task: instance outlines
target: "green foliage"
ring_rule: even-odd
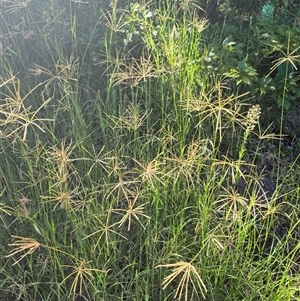
[[[225,72],[224,75],[230,78],[235,79],[237,85],[243,83],[249,86],[257,81],[257,75],[258,75],[255,69],[249,65],[247,64],[247,60],[245,57],[243,60],[238,63],[237,69],[230,69],[230,72]]]
[[[210,66],[213,66],[212,70],[216,70],[231,79],[232,84],[232,88],[239,87],[239,91],[245,91],[250,88],[252,95],[261,100],[262,104],[266,103],[270,104],[274,103],[274,108],[283,106],[286,109],[290,107],[292,103],[298,99],[298,93],[295,88],[298,78],[298,64],[299,36],[298,15],[292,15],[288,8],[291,8],[292,4],[288,4],[286,8],[281,10],[279,5],[276,6],[275,12],[273,18],[269,18],[267,22],[263,16],[261,11],[256,13],[250,12],[245,8],[241,13],[241,22],[237,25],[233,13],[229,8],[225,9],[226,15],[226,20],[223,24],[217,23],[210,27],[207,31],[208,41],[211,34],[215,37],[215,41],[209,44],[208,52],[213,52],[215,61],[211,60]],[[289,92],[282,94],[283,89]],[[222,41],[222,49],[218,44]],[[216,38],[219,33],[219,39]]]

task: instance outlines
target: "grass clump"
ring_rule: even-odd
[[[282,131],[275,133],[261,123],[265,107],[220,70],[211,68],[208,59],[216,59],[210,50],[217,35],[211,37],[210,24],[202,7],[193,1],[171,4],[167,2],[129,3],[114,0],[110,5],[101,1],[31,1],[2,1],[0,5],[3,28],[1,33],[0,84],[0,149],[1,153],[0,172],[0,242],[0,288],[2,300],[169,300],[299,300],[299,181],[298,155],[290,160],[285,159],[288,155],[282,152]],[[263,161],[265,147],[270,146],[274,163],[271,167]]]

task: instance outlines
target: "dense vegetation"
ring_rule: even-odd
[[[0,5],[0,135],[0,297],[1,301],[104,300],[186,300],[233,301],[248,300],[297,301],[300,297],[300,208],[299,168],[300,132],[299,76],[298,71],[300,36],[299,2],[289,0],[266,3],[256,0],[117,1],[95,0],[1,0]]]

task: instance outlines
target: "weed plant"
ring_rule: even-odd
[[[0,293],[2,301],[71,300],[227,300],[300,300],[299,208],[299,167],[296,160],[282,174],[280,162],[275,173],[275,188],[268,187],[264,170],[257,162],[263,141],[281,138],[261,127],[261,106],[253,100],[247,92],[232,89],[223,73],[208,68],[210,43],[206,35],[209,22],[199,17],[202,7],[193,1],[168,1],[132,3],[113,1],[108,5],[105,1],[70,1],[34,0],[10,1],[2,0],[1,4],[0,113],[0,172],[0,243]],[[274,153],[280,156],[281,147]]]

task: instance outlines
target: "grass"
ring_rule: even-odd
[[[1,35],[0,82],[1,91],[0,120],[1,131],[0,216],[0,288],[2,300],[170,300],[299,300],[299,170],[296,160],[282,176],[278,163],[275,190],[268,193],[263,181],[264,171],[257,163],[263,141],[279,138],[260,126],[260,119],[264,112],[246,93],[233,94],[222,75],[209,73],[202,62],[206,59],[202,37],[209,24],[195,13],[199,7],[192,1],[185,1],[178,7],[163,4],[145,3],[126,6],[115,0],[110,7],[94,0],[90,3],[71,1],[66,4],[50,1],[2,1],[0,6],[2,29]]]

